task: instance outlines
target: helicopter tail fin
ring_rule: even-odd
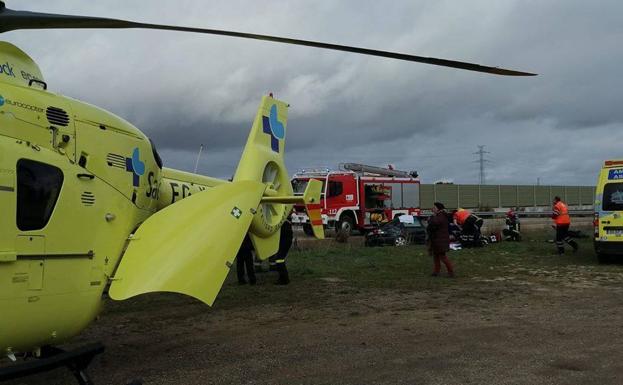
[[[310,179],[303,196],[305,206],[314,235],[318,239],[324,239],[324,229],[321,214],[321,209],[320,198],[322,187],[322,182],[315,179]]]
[[[259,107],[233,181],[251,181],[263,183],[267,186],[265,196],[275,198],[292,196],[293,192],[285,164],[284,159],[288,104],[273,98],[272,96],[264,96]],[[249,234],[257,256],[261,259],[266,259],[278,252],[280,233],[280,225],[286,220],[292,209],[292,204],[280,201],[262,201],[254,217],[249,230]]]

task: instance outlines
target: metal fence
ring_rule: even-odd
[[[559,196],[570,206],[589,206],[593,205],[595,193],[595,186],[542,186],[520,185],[468,185],[446,184],[422,184],[420,191],[420,207],[425,208],[432,207],[433,203],[437,201],[444,203],[447,208],[452,209],[461,207],[488,211],[498,208],[521,207],[542,207],[551,206],[554,197]]]

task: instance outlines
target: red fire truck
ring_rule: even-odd
[[[323,223],[327,228],[333,228],[349,233],[354,229],[364,232],[373,228],[377,225],[389,221],[402,214],[419,215],[420,211],[420,182],[415,171],[408,172],[385,168],[352,163],[341,164],[338,171],[332,171],[328,169],[317,169],[303,170],[294,174],[291,181],[295,194],[303,194],[309,179],[317,179],[323,182],[323,192],[321,196],[321,211]],[[311,235],[311,227],[303,206],[295,205],[292,220],[293,224],[303,225],[304,232]]]

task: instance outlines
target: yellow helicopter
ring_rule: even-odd
[[[319,209],[321,182],[311,182],[303,196],[294,196],[284,161],[288,105],[268,95],[262,98],[238,167],[231,181],[165,168],[150,138],[133,125],[98,107],[51,92],[37,64],[27,54],[8,42],[0,42],[0,230],[0,355],[13,359],[20,354],[42,355],[42,348],[60,344],[84,329],[100,311],[103,293],[107,287],[112,300],[122,300],[144,293],[165,291],[186,294],[212,306],[245,236],[249,236],[259,258],[266,259],[277,252],[281,226],[295,203],[306,203],[316,237],[323,238]],[[534,74],[469,63],[311,41],[231,31],[150,24],[104,18],[49,14],[10,10],[0,1],[0,32],[25,29],[78,28],[144,28],[221,35],[322,48],[444,66],[499,75],[528,76]]]

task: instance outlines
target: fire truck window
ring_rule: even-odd
[[[291,182],[294,194],[300,195],[304,194],[305,190],[307,187],[309,179],[293,179]],[[325,184],[325,180],[322,180],[321,195],[322,197],[324,194]],[[314,179],[316,178],[311,178]]]
[[[419,208],[420,203],[419,188],[419,184],[415,183],[406,183],[402,185],[403,189],[403,207],[410,208]]]
[[[394,183],[390,184],[385,184],[386,188],[390,188],[389,193],[391,197],[391,201],[388,200],[387,202],[391,202],[391,208],[399,208],[403,207],[402,204],[402,187],[400,183]]]
[[[294,194],[303,194],[307,186],[308,182],[308,180],[293,179],[291,182]]]
[[[327,194],[328,192],[328,197],[333,197],[341,195],[343,192],[343,186],[342,182],[333,181],[329,181],[328,189]]]
[[[603,198],[602,209],[608,211],[618,211],[623,210],[623,183],[609,183],[604,186],[603,194]]]
[[[25,159],[20,159],[17,164],[17,226],[21,231],[36,230],[44,228],[48,222],[55,206],[63,183],[63,174],[61,170],[56,167],[46,164]]]

